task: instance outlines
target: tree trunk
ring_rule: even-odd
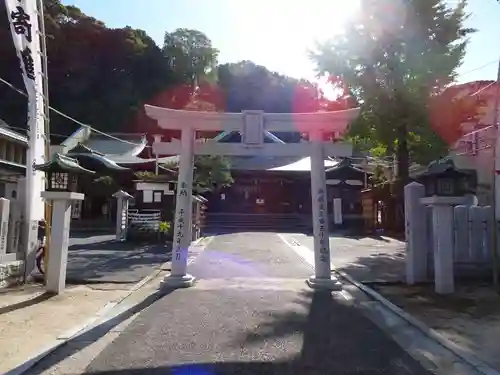
[[[397,132],[397,148],[396,152],[398,173],[397,178],[404,184],[409,183],[409,162],[408,137],[407,125],[405,121],[399,124]]]

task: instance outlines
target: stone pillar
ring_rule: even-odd
[[[22,209],[18,200],[11,200],[10,204],[11,208],[8,236],[7,247],[7,251],[11,253],[17,253],[19,250],[19,244],[21,232],[22,218]]]
[[[435,196],[422,198],[421,202],[426,205],[432,206],[433,255],[434,267],[435,291],[440,294],[449,294],[454,292],[454,207],[458,205],[462,205],[466,199],[463,197],[446,197]]]
[[[181,143],[182,147],[180,157],[176,200],[175,215],[174,238],[173,244],[171,274],[162,280],[162,286],[169,287],[188,287],[193,285],[195,278],[191,275],[187,274],[187,266],[188,250],[191,243],[190,232],[191,234],[190,226],[192,222],[192,193],[193,173],[194,151],[194,132],[193,128],[186,126],[182,131]]]
[[[10,202],[7,198],[0,198],[0,261],[3,256],[7,254],[8,233],[9,227],[10,203]]]
[[[129,201],[132,197],[131,195],[121,190],[112,195],[117,199],[116,226],[116,241],[125,241],[127,237],[128,223],[128,215]]]
[[[64,291],[65,287],[68,255],[68,247],[71,216],[71,204],[73,200],[84,200],[84,194],[78,193],[66,192],[46,191],[42,193],[42,197],[52,202],[52,223],[50,239],[50,244],[48,262],[46,273],[46,288],[47,292],[52,293],[59,294]]]
[[[334,277],[332,277],[331,271],[329,237],[326,188],[326,184],[323,147],[321,133],[311,134],[311,185],[313,224],[314,242],[315,270],[315,274],[306,281],[311,288],[320,289],[341,290],[343,285]]]
[[[333,207],[334,224],[338,225],[342,225],[343,224],[342,205],[342,198],[333,198],[332,209]]]
[[[434,249],[434,261],[435,289],[436,293],[444,294],[453,293],[454,291],[453,253],[453,207],[448,205],[433,205]]]
[[[421,199],[425,194],[425,189],[423,185],[416,182],[412,182],[404,187],[405,231],[406,240],[407,244],[405,262],[406,270],[406,283],[410,285],[420,282],[426,281],[428,276],[427,271],[428,251],[426,238],[428,237],[427,228],[425,206],[421,203]]]

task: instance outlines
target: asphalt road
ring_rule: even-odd
[[[335,269],[343,271],[347,273],[358,281],[365,283],[378,282],[400,282],[405,280],[405,248],[406,246],[404,242],[385,237],[376,237],[362,236],[358,237],[350,236],[344,236],[340,234],[330,234],[331,261]],[[299,244],[310,249],[314,249],[314,239],[311,235],[285,233],[281,235],[289,242]]]
[[[382,374],[386,375],[429,374],[380,329],[357,310],[339,297],[323,292],[313,292],[305,286],[304,280],[313,271],[277,235],[270,233],[254,234],[242,233],[216,237],[190,267],[190,272],[200,279],[194,288],[174,291],[164,296],[141,313],[120,336],[102,351],[87,368],[85,374],[118,375],[154,374],[171,375],[303,375]]]

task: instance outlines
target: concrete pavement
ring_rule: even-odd
[[[147,308],[107,347],[87,367],[85,374],[189,374],[194,375],[253,374],[294,374],[430,374],[426,370],[339,293],[312,292],[303,282],[313,270],[274,233],[242,233],[218,236],[190,266],[189,271],[199,279],[197,285],[190,289],[171,291]]]
[[[46,294],[44,286],[37,284],[29,284],[24,286],[0,291],[0,374],[4,374],[13,369],[23,365],[26,361],[38,355],[49,347],[57,345],[61,339],[66,337],[74,330],[77,325],[82,326],[107,305],[124,297],[127,291],[122,290],[97,290],[84,286],[70,286],[63,294],[56,296]]]

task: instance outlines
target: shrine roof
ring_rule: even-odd
[[[303,158],[297,157],[273,157],[256,156],[252,157],[231,157],[231,170],[254,170],[285,171],[301,171],[306,172],[311,170],[311,159],[308,157]],[[331,159],[325,159],[325,168],[330,168],[338,164],[338,162]]]
[[[77,160],[71,157],[57,153],[55,153],[50,161],[39,165],[35,165],[35,169],[40,171],[47,172],[56,172],[60,171],[78,173],[94,174],[95,172],[91,170],[85,168],[81,166]]]
[[[147,139],[145,134],[129,133],[112,133],[108,135],[104,135],[94,131],[88,127],[82,126],[65,140],[61,144],[66,150],[66,152],[73,149],[79,144],[81,144],[96,152],[100,153],[112,159],[116,156],[124,157],[127,156],[138,156],[143,152],[147,145]]]
[[[130,155],[108,155],[108,157],[118,164],[128,165],[132,165],[152,163],[156,162],[156,158],[148,158],[148,159]],[[178,154],[173,156],[161,157],[158,158],[158,163],[168,165],[174,165],[178,164],[179,160]]]
[[[27,144],[28,140],[26,135],[13,130],[6,122],[1,119],[0,120],[0,134],[5,137],[14,140]]]
[[[155,158],[142,158],[132,154],[105,154],[93,149],[87,145],[78,143],[79,144],[68,152],[67,155],[75,157],[81,157],[88,156],[105,162],[104,164],[112,169],[119,169],[121,170],[126,169],[119,165],[129,165],[127,166],[153,163],[157,162]],[[164,164],[168,165],[177,164],[179,160],[179,156],[170,156],[168,157],[164,157],[158,158],[159,164]]]
[[[224,131],[215,137],[214,140],[215,141],[223,143],[238,143],[242,141],[241,137],[241,133],[237,131]],[[284,144],[285,142],[275,135],[268,131],[264,131],[264,143]]]
[[[366,173],[365,171],[353,165],[352,160],[353,159],[348,158],[344,158],[343,160],[336,165],[326,171],[327,172],[332,172],[344,170],[349,170],[360,173]]]
[[[117,156],[124,157],[128,156],[132,157],[137,156],[144,150],[147,145],[147,139],[145,134],[110,134],[119,139],[114,139],[103,135],[92,132],[89,137],[84,143],[88,147],[105,155],[110,158]]]

